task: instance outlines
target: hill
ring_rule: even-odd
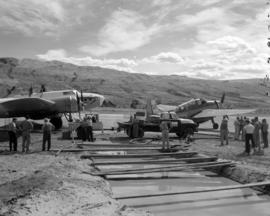
[[[174,105],[179,104],[193,97],[203,97],[209,99],[219,99],[224,91],[226,94],[225,107],[237,107],[246,108],[250,107],[257,108],[267,108],[270,103],[270,98],[264,94],[270,89],[267,84],[263,84],[261,79],[235,80],[225,80],[227,81],[194,79],[183,76],[169,75],[171,76],[157,76],[120,71],[98,67],[84,66],[78,66],[71,64],[55,61],[47,62],[31,59],[0,58],[0,96],[3,97],[9,95],[24,94],[28,95],[28,88],[32,85],[35,91],[39,91],[40,85],[45,84],[48,90],[71,89],[69,88],[82,89],[88,92],[96,92],[104,95],[115,104],[119,107],[129,107],[133,100],[137,99],[139,103],[144,104],[147,97],[155,98],[161,103]]]

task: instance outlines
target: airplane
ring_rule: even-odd
[[[218,129],[219,125],[214,121],[214,117],[227,115],[228,116],[232,115],[236,115],[248,113],[255,111],[254,109],[221,109],[223,103],[225,98],[225,92],[222,96],[220,101],[218,100],[207,100],[203,98],[198,98],[194,99],[194,98],[177,106],[174,106],[159,104],[158,105],[153,102],[152,105],[155,113],[167,112],[172,113],[176,113],[176,115],[180,118],[184,118],[191,119],[198,124],[198,125],[207,121],[211,120],[213,127],[213,129]]]
[[[36,93],[32,93],[28,96],[21,96],[10,98],[4,98],[0,99],[0,118],[5,118],[22,117],[29,116],[30,119],[37,120],[46,118],[50,118],[50,122],[54,125],[56,129],[60,129],[63,123],[62,120],[62,115],[63,113],[70,122],[72,119],[71,113],[81,112],[83,108],[89,109],[94,107],[101,106],[105,98],[101,95],[93,93],[86,93],[80,92],[76,90],[62,90],[58,91],[51,91]],[[66,116],[69,115],[69,120]]]

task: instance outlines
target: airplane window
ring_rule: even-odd
[[[73,95],[75,93],[72,91],[67,91],[62,93],[64,94],[62,95]]]

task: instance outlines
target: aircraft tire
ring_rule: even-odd
[[[139,128],[139,138],[143,138],[144,136],[144,132],[142,128]]]
[[[182,134],[178,132],[176,132],[176,134],[180,139],[182,135]]]
[[[218,123],[214,123],[213,125],[213,129],[218,129],[219,127]]]
[[[54,126],[57,131],[59,129],[62,128],[63,123],[61,117],[54,117],[50,119],[50,121]]]

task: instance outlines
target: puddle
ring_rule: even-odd
[[[212,216],[225,216],[229,215],[248,216],[270,216],[270,196],[262,195],[258,192],[251,189],[236,189],[238,190],[221,191],[202,193],[156,197],[129,199],[121,200],[122,203],[133,207],[150,211],[156,215],[177,216],[181,215],[190,216],[188,215],[197,216]],[[213,173],[204,171],[206,172],[194,172],[190,173],[178,172],[167,172],[167,175],[175,178],[166,178],[165,173],[162,179],[133,179],[118,181],[112,179],[120,176],[110,176],[111,177],[110,183],[115,197],[127,196],[162,193],[167,193],[179,191],[187,191],[203,189],[214,187],[233,185],[237,184],[237,183],[225,178],[213,175]],[[143,177],[143,175],[136,175],[131,175],[121,176],[122,177]]]

